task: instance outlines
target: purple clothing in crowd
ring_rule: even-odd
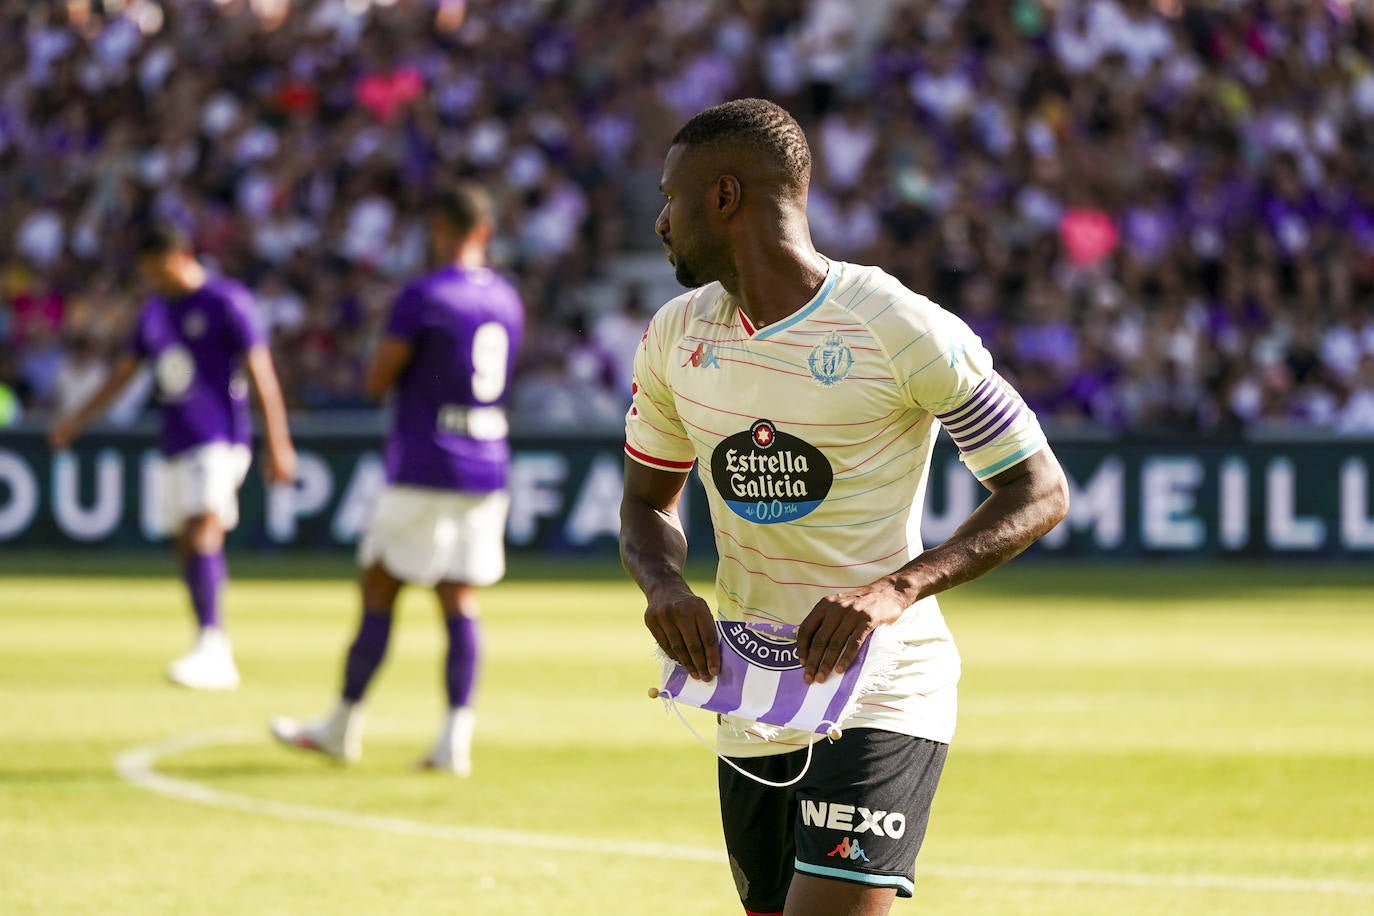
[[[1143,205],[1128,208],[1122,221],[1122,232],[1127,246],[1136,257],[1150,263],[1154,263],[1164,258],[1172,244],[1176,220],[1165,205]]]
[[[1347,230],[1355,241],[1361,251],[1367,255],[1374,254],[1374,206],[1357,199],[1348,204],[1345,209],[1345,219]]]
[[[161,450],[169,457],[213,441],[248,445],[251,435],[247,382],[241,370],[248,350],[264,340],[250,292],[237,282],[224,278],[212,278],[197,290],[179,299],[157,298],[148,301],[138,319],[132,343],[133,353],[152,364],[162,410]]]
[[[510,449],[506,434],[504,409],[514,361],[523,331],[524,307],[515,289],[498,274],[486,268],[471,270],[451,266],[407,285],[395,301],[385,333],[408,341],[413,353],[398,382],[394,416],[385,449],[388,480],[393,483],[470,492],[489,492],[505,488]]]
[[[1279,195],[1272,195],[1263,200],[1260,214],[1284,257],[1296,257],[1305,252],[1311,243],[1313,230],[1321,215],[1319,207],[1309,199],[1292,200]]]

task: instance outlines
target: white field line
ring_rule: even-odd
[[[205,748],[259,741],[260,733],[239,728],[191,733],[124,750],[115,759],[115,771],[130,784],[159,795],[228,810],[410,836],[560,852],[604,854],[687,862],[724,863],[724,852],[716,848],[438,824],[402,818],[366,814],[319,806],[278,801],[231,792],[159,773],[155,766],[162,757]],[[1339,879],[1211,874],[1172,874],[1118,871],[921,863],[918,875],[1015,883],[1187,888],[1361,896],[1374,896],[1374,882]]]

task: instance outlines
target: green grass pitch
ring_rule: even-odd
[[[270,715],[321,713],[331,702],[357,602],[346,568],[337,563],[236,559],[226,607],[245,683],[236,694],[202,695],[168,686],[161,671],[190,638],[182,591],[167,561],[110,562],[11,554],[0,559],[0,914],[181,914],[428,913],[479,914],[738,914],[720,854],[712,758],[645,693],[656,674],[638,595],[609,558],[575,567],[521,564],[484,598],[486,654],[473,778],[460,780],[412,771],[439,721],[441,630],[429,594],[408,591],[389,659],[373,689],[364,761],[346,769],[270,745],[264,726]],[[896,914],[1374,914],[1374,572],[1350,567],[1083,566],[1021,562],[942,600],[965,659],[959,727],[918,868],[917,901],[897,903]]]

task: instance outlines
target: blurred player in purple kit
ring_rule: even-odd
[[[359,550],[363,610],[355,638],[346,654],[340,703],[329,716],[311,723],[280,717],[272,721],[272,734],[283,743],[349,761],[361,755],[362,697],[386,653],[395,601],[404,582],[434,588],[449,632],[445,676],[449,707],[434,746],[421,765],[466,776],[471,770],[472,702],[479,653],[476,588],[496,583],[504,574],[504,530],[507,511],[508,425],[504,404],[523,329],[523,306],[515,289],[486,265],[486,248],[492,233],[491,203],[484,191],[467,184],[434,196],[430,225],[432,250],[440,269],[404,287],[394,303],[383,341],[364,381],[368,396],[379,399],[395,388],[394,416],[385,449],[388,482]]]
[[[251,292],[233,280],[212,275],[197,261],[188,237],[171,225],[149,226],[139,244],[139,270],[156,295],[145,305],[136,326],[130,351],[117,361],[104,385],[83,405],[53,426],[49,442],[56,451],[67,448],[90,422],[102,415],[145,362],[152,366],[164,415],[160,446],[166,458],[162,480],[164,521],[176,539],[176,548],[199,628],[192,651],[170,664],[168,678],[190,688],[225,691],[239,686],[239,675],[222,625],[221,594],[228,574],[224,555],[225,534],[238,522],[237,492],[251,463],[248,389],[250,381],[262,409],[266,438],[266,477],[270,484],[292,481],[297,466],[276,373],[256,315]]]

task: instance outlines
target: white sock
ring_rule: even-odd
[[[326,720],[326,728],[343,736],[361,728],[363,721],[363,709],[361,703],[353,703],[341,700]]]
[[[223,630],[217,626],[211,626],[198,629],[196,641],[198,646],[228,646],[228,640]]]
[[[457,707],[449,710],[445,715],[440,738],[440,746],[451,748],[455,757],[465,759],[470,756],[471,746],[475,723],[475,714],[471,707]]]

